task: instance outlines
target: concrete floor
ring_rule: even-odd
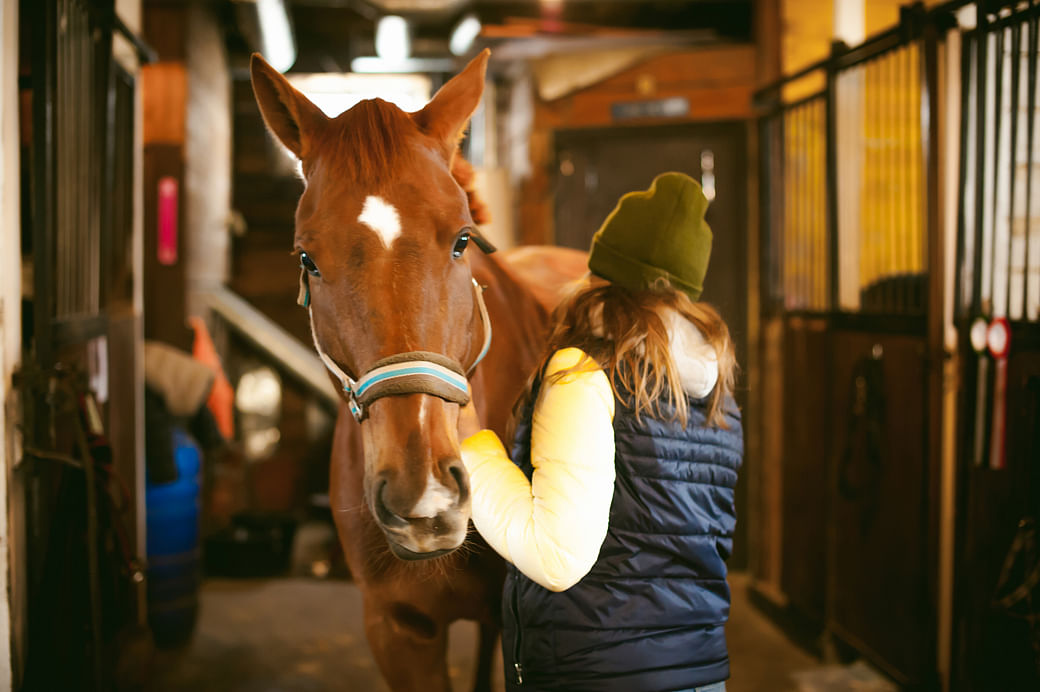
[[[387,692],[368,651],[360,620],[361,600],[357,589],[349,582],[300,578],[265,580],[209,579],[202,592],[200,615],[195,636],[187,649],[159,654],[151,689],[157,692],[312,692],[330,690],[355,690],[365,692]],[[746,596],[746,578],[739,573],[730,576],[734,597],[727,631],[732,663],[732,678],[727,685],[728,692],[802,692],[810,688],[795,682],[792,673],[821,670],[821,664],[794,644],[772,623],[751,606]],[[472,623],[459,622],[451,631],[450,668],[456,691],[470,690],[476,630]]]

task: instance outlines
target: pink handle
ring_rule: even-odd
[[[158,239],[157,258],[159,263],[163,265],[171,265],[176,264],[178,256],[178,182],[176,178],[167,176],[162,178],[158,182]]]

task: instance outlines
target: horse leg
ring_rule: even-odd
[[[447,627],[408,604],[398,602],[391,604],[365,604],[365,626],[367,639],[375,660],[390,689],[396,692],[452,692],[447,662]]]
[[[476,660],[477,664],[473,688],[474,692],[492,692],[493,660],[498,641],[499,627],[495,625],[481,622],[479,626],[479,631]]]

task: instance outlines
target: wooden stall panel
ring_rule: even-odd
[[[782,509],[782,554],[781,587],[791,603],[809,619],[821,623],[824,617],[826,552],[826,500],[828,393],[825,386],[829,356],[825,320],[793,317],[787,321],[784,338],[783,447],[782,485],[784,494]]]
[[[233,290],[307,345],[311,339],[306,313],[294,301],[300,266],[290,254],[292,248],[296,206],[303,189],[303,181],[294,173],[295,164],[266,131],[248,81],[238,80],[233,85],[234,120],[233,125],[233,206],[240,213],[244,228],[232,241],[233,249],[229,284]]]
[[[858,649],[902,683],[920,682],[930,668],[934,619],[927,591],[929,569],[927,479],[924,338],[916,336],[835,331],[830,346],[833,362],[829,409],[831,413],[831,443],[827,626],[831,632]]]
[[[755,590],[777,604],[786,599],[781,594],[783,542],[783,513],[784,499],[783,476],[783,455],[784,421],[779,412],[783,410],[784,355],[783,342],[785,326],[782,318],[763,320],[761,332],[759,386],[751,385],[751,393],[758,393],[758,400],[750,396],[757,413],[758,427],[747,426],[749,446],[756,433],[759,438],[760,461],[758,479],[751,489],[749,524],[751,554],[749,567]]]

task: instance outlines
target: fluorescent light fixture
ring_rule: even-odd
[[[456,69],[456,62],[452,59],[418,58],[408,58],[401,60],[386,60],[382,58],[373,56],[363,56],[352,59],[351,70],[356,73],[382,74],[405,73],[419,73],[452,72]]]
[[[290,69],[297,59],[297,52],[288,14],[283,0],[255,0],[257,14],[264,57],[271,66],[283,73]]]
[[[480,33],[482,26],[479,20],[473,13],[464,16],[454,28],[450,38],[449,47],[452,54],[459,56],[466,54],[472,45],[474,40]]]
[[[402,61],[410,57],[411,49],[408,23],[402,16],[388,15],[380,18],[376,26],[375,45],[376,52],[379,57],[387,61]]]

